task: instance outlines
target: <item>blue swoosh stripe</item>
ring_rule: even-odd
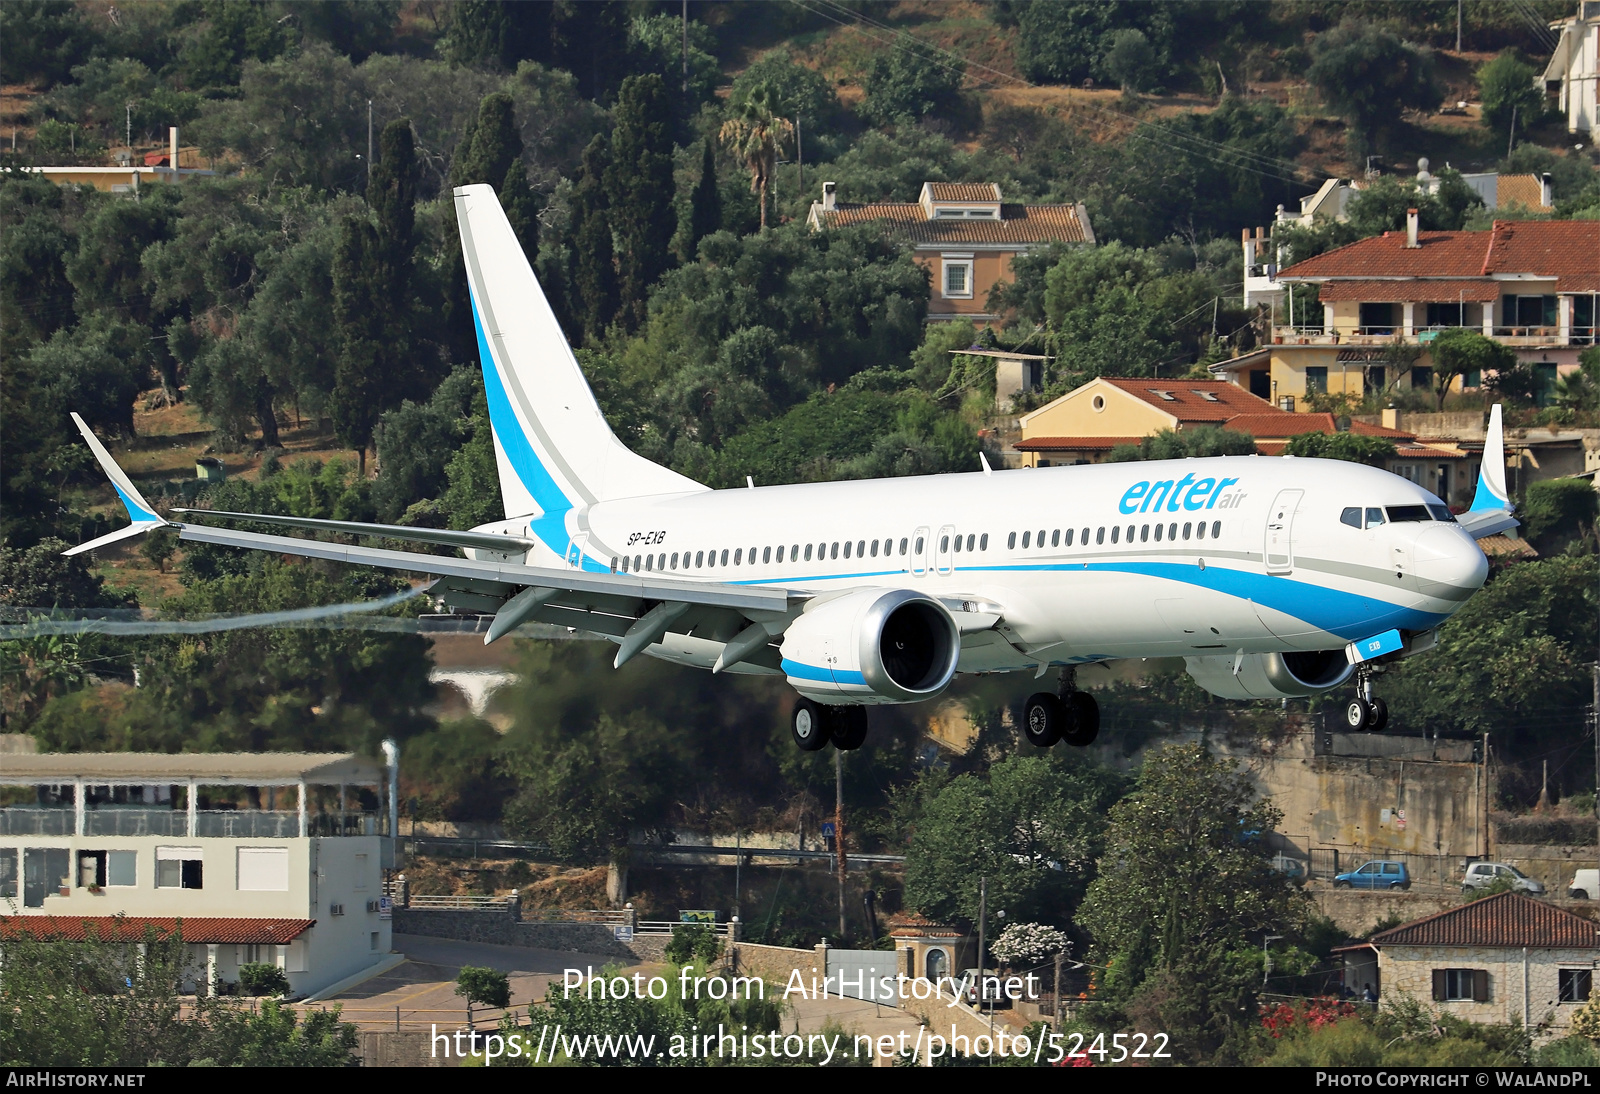
[[[160,518],[136,502],[113,481],[112,485],[121,499],[131,520],[137,522],[159,522]]]
[[[822,667],[809,665],[785,658],[781,660],[782,670],[791,678],[837,684],[855,684],[865,686],[866,682],[861,672],[848,670],[832,670]]]
[[[518,420],[491,353],[479,313],[476,297],[472,295],[473,315],[492,428],[516,475],[542,511],[542,515],[530,523],[530,531],[555,553],[567,559],[571,542],[566,530],[566,515],[573,507],[571,500],[563,492],[535,453]],[[609,572],[609,566],[600,564],[586,555],[582,561],[584,570],[592,572]]]
[[[1425,630],[1442,623],[1449,615],[1409,608],[1369,596],[1319,586],[1279,576],[1269,576],[1221,566],[1201,570],[1185,563],[1114,563],[1015,564],[956,568],[960,572],[1000,572],[1093,571],[1137,574],[1203,588],[1272,608],[1319,629],[1353,641],[1390,628]],[[855,579],[905,573],[898,570],[873,573],[797,576],[785,582]],[[773,584],[772,579],[732,582],[739,585]]]

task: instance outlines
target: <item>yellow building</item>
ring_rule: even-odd
[[[1414,210],[1406,232],[1388,232],[1278,270],[1265,261],[1267,242],[1260,233],[1244,235],[1247,303],[1264,302],[1270,310],[1271,342],[1255,352],[1211,366],[1213,373],[1286,410],[1306,411],[1309,394],[1347,395],[1356,400],[1396,390],[1432,391],[1430,342],[1444,330],[1465,326],[1512,348],[1548,391],[1558,375],[1577,367],[1578,353],[1596,342],[1600,312],[1600,221],[1496,221],[1490,231],[1420,231]],[[1455,382],[1455,390],[1480,387],[1484,378],[1471,373]],[[1309,305],[1303,292],[1289,295],[1296,286],[1316,287],[1317,301]]]
[[[912,242],[915,260],[929,272],[932,288],[928,321],[970,320],[983,327],[1003,318],[988,311],[987,297],[995,285],[1012,279],[1011,263],[1017,255],[1054,242],[1093,245],[1095,240],[1086,209],[1081,203],[1040,205],[1004,203],[998,184],[926,182],[916,203],[879,202],[859,204],[838,202],[835,182],[825,182],[821,201],[812,204],[807,222],[812,231],[863,223],[883,223]]]
[[[1463,505],[1469,502],[1481,456],[1448,442],[1420,441],[1414,434],[1389,426],[1339,419],[1329,413],[1288,413],[1226,381],[1100,377],[1019,418],[1021,437],[1013,446],[1029,467],[1103,462],[1116,446],[1134,444],[1163,430],[1180,431],[1212,426],[1250,435],[1261,455],[1282,455],[1293,437],[1312,432],[1331,434],[1342,430],[1393,441],[1397,450],[1386,469],[1420,484],[1447,501]]]

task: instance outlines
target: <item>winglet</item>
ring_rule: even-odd
[[[71,556],[93,550],[158,527],[166,526],[169,522],[160,517],[142,495],[78,414],[73,412],[71,416],[101,467],[117,492],[132,522],[129,526],[69,549],[62,554]]]
[[[1510,509],[1509,494],[1506,483],[1502,415],[1502,406],[1498,402],[1492,408],[1486,435],[1479,477],[1474,499],[1469,511],[1497,510]]]

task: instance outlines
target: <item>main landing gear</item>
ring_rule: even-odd
[[[1387,703],[1381,698],[1374,698],[1372,694],[1371,669],[1365,665],[1357,668],[1357,694],[1344,705],[1344,724],[1349,732],[1380,732],[1386,727],[1388,719]]]
[[[1097,703],[1091,695],[1076,688],[1074,667],[1063,667],[1060,671],[1058,694],[1036,693],[1027,700],[1024,709],[1023,730],[1029,743],[1041,748],[1048,748],[1060,740],[1073,747],[1085,747],[1095,740],[1099,731],[1100,717]]]
[[[831,742],[838,751],[854,751],[865,742],[869,727],[866,707],[858,705],[831,705],[818,703],[805,697],[799,697],[793,707],[791,728],[794,741],[801,750],[811,752],[823,749]]]

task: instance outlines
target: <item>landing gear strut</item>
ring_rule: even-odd
[[[1099,729],[1099,712],[1097,703],[1091,695],[1076,688],[1075,668],[1069,666],[1061,668],[1057,694],[1037,693],[1030,697],[1024,707],[1023,730],[1029,743],[1042,748],[1050,747],[1059,740],[1075,747],[1085,747],[1096,739]]]
[[[830,705],[818,703],[808,698],[801,697],[796,699],[792,714],[791,731],[795,743],[801,750],[809,752],[821,750],[831,742],[839,751],[851,751],[859,748],[865,741],[869,726],[866,707],[858,705]]]
[[[1361,665],[1357,670],[1357,695],[1348,701],[1344,708],[1344,719],[1347,729],[1352,732],[1379,732],[1385,728],[1388,720],[1388,709],[1385,701],[1372,695],[1371,668]]]

